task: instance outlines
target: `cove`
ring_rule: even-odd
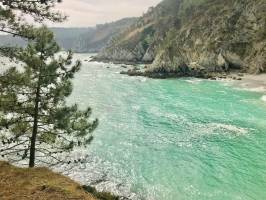
[[[90,162],[71,176],[84,183],[95,184],[97,188],[104,189],[127,197],[131,199],[158,200],[204,200],[208,199],[217,200],[234,199],[238,200],[265,199],[266,193],[266,104],[262,99],[262,93],[250,92],[236,89],[220,82],[196,79],[180,79],[158,80],[141,77],[131,77],[119,74],[122,69],[120,65],[91,62],[83,62],[82,70],[75,77],[73,94],[69,99],[69,103],[78,103],[82,109],[90,106],[93,110],[93,116],[99,118],[100,124],[94,134],[95,138],[88,150],[90,157]],[[88,58],[89,54],[78,54],[77,58],[83,60]]]

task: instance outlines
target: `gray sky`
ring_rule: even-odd
[[[58,4],[57,8],[64,13],[69,16],[68,21],[62,24],[58,25],[52,25],[55,26],[66,26],[70,27],[93,26],[97,24],[114,21],[126,17],[141,16],[150,6],[154,6],[158,4],[161,0],[63,0],[63,3]]]

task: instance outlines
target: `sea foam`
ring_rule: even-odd
[[[266,102],[266,95],[263,95],[261,98],[262,101]]]
[[[216,123],[210,123],[209,125],[215,130],[226,130],[233,133],[240,134],[246,134],[248,133],[248,129],[240,127],[233,125],[228,124]]]
[[[198,79],[197,79],[193,78],[195,79],[191,79],[185,80],[185,81],[192,84],[198,84],[202,82],[202,80]]]

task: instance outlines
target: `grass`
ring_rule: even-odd
[[[19,168],[11,165],[6,162],[0,162],[0,199],[7,200],[116,200],[117,198],[108,193],[99,193],[94,189],[90,191],[86,190],[82,186],[68,178],[62,175],[52,172],[46,168],[37,168],[29,169]]]

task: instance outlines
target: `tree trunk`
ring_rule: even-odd
[[[30,152],[29,167],[32,168],[35,166],[35,151],[36,141],[38,130],[38,125],[39,109],[40,93],[40,86],[39,83],[37,88],[35,101],[34,114],[34,121],[32,134],[31,141]]]

